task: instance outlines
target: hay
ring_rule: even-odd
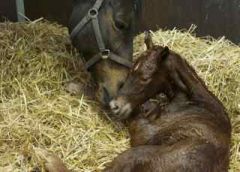
[[[123,133],[124,132],[116,133],[109,122],[100,118],[105,115],[101,110],[96,102],[85,99],[83,95],[72,96],[66,92],[63,85],[68,81],[86,82],[89,78],[85,71],[83,66],[78,60],[76,52],[68,51],[70,44],[66,30],[57,25],[45,22],[41,23],[19,24],[6,23],[0,25],[0,55],[1,59],[0,74],[0,164],[3,167],[11,165],[14,171],[28,171],[39,164],[39,160],[36,156],[33,148],[38,147],[56,152],[69,166],[77,171],[92,171],[103,168],[105,162],[110,161],[116,153],[123,151],[128,143]]]
[[[112,160],[114,156],[126,149],[129,146],[126,131],[116,131],[111,121],[105,118],[106,114],[97,103],[86,98],[84,94],[72,95],[65,90],[64,84],[72,81],[81,83],[85,83],[89,81],[89,76],[84,70],[82,64],[77,57],[79,55],[71,48],[66,29],[51,23],[41,21],[37,22],[22,24],[4,23],[0,25],[0,147],[0,171],[29,171],[37,166],[41,166],[42,162],[35,152],[35,148],[41,148],[52,151],[62,158],[69,168],[78,171],[97,171],[103,168],[106,163]],[[188,59],[208,85],[211,90],[222,100],[228,111],[233,123],[233,134],[231,166],[231,171],[236,171],[240,170],[240,115],[240,47],[233,44],[223,38],[216,40],[209,38],[200,39],[195,37],[193,33],[194,27],[187,31],[180,31],[176,30],[168,31],[164,31],[160,30],[154,33],[154,41],[159,44],[168,46],[181,54]],[[145,49],[143,42],[143,35],[139,35],[135,41],[135,57]]]

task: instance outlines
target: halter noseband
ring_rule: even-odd
[[[90,59],[85,64],[86,69],[88,69],[94,65],[101,60],[103,60],[108,59],[113,61],[126,67],[131,68],[132,66],[132,62],[119,56],[116,54],[115,54],[105,47],[105,46],[100,29],[100,27],[98,17],[99,11],[102,5],[104,0],[96,0],[96,1],[93,7],[89,10],[87,15],[77,24],[71,33],[70,37],[71,37],[72,41],[83,28],[86,24],[87,25],[91,20],[94,31],[96,39],[100,53],[97,54]]]

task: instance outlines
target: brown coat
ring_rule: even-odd
[[[154,46],[148,43],[149,50],[142,55],[136,63],[133,68],[117,98],[110,103],[112,110],[119,119],[126,119],[130,120],[129,129],[131,140],[131,148],[118,156],[104,172],[224,172],[228,171],[231,130],[231,125],[227,114],[221,102],[209,91],[204,83],[189,64],[181,57],[166,47]],[[163,93],[167,96],[169,103],[163,107],[157,106],[154,110],[147,113],[141,113],[134,116],[131,112],[137,107],[159,93]]]

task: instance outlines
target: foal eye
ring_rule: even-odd
[[[141,77],[141,82],[143,83],[147,83],[152,80],[149,78],[143,77],[142,79]]]

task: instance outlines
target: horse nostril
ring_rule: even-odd
[[[104,103],[108,104],[111,100],[112,99],[108,91],[104,86],[103,88],[103,97]]]
[[[122,87],[123,89],[124,83],[125,82],[120,82],[118,85],[118,89],[119,91]]]

